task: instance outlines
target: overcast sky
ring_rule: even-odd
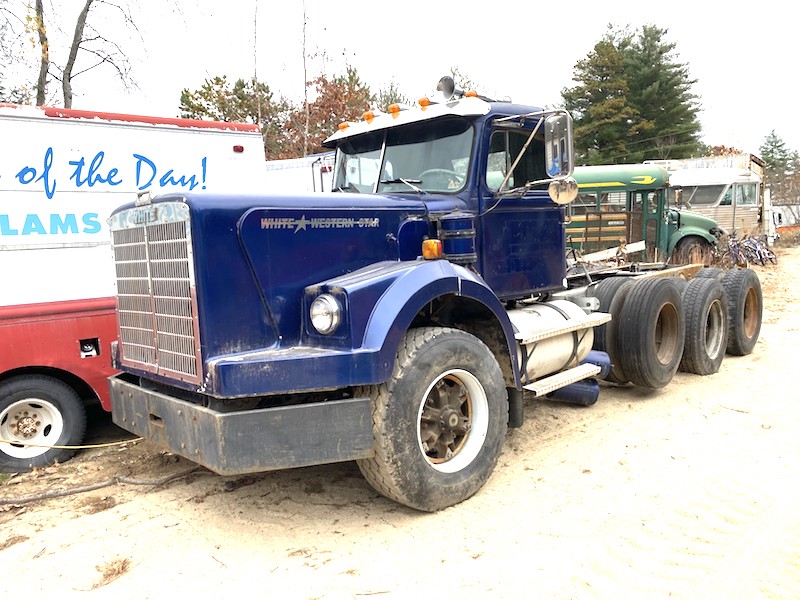
[[[676,43],[676,60],[688,64],[690,76],[698,81],[692,89],[700,98],[703,141],[711,145],[721,144],[754,153],[773,129],[792,150],[800,150],[800,117],[797,110],[797,29],[785,3],[772,0],[757,2],[681,0],[660,3],[622,0],[558,2],[538,2],[511,0],[472,4],[447,2],[408,3],[305,0],[307,64],[310,78],[324,70],[331,74],[343,73],[345,64],[352,65],[374,93],[394,82],[402,94],[415,99],[432,91],[438,79],[453,67],[478,84],[483,94],[541,106],[558,106],[562,89],[571,86],[574,64],[587,56],[609,26],[638,28],[645,23],[668,29],[667,41]],[[303,1],[270,2],[250,0],[184,0],[177,9],[144,0],[130,7],[144,42],[132,35],[119,43],[134,60],[132,76],[141,88],[130,92],[111,82],[107,71],[101,79],[90,74],[75,79],[75,108],[176,117],[181,89],[199,90],[206,78],[225,74],[231,80],[256,76],[277,94],[299,102],[303,93]],[[64,23],[74,23],[75,8],[60,9]]]

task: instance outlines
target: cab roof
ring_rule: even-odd
[[[389,107],[389,112],[377,111],[366,111],[361,121],[343,123],[339,126],[339,130],[324,141],[323,146],[334,147],[342,140],[368,133],[408,124],[434,120],[445,116],[482,117],[494,114],[504,116],[529,114],[542,110],[536,107],[517,105],[506,102],[487,100],[473,95],[449,101],[411,107],[396,105]]]

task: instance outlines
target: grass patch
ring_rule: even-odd
[[[115,580],[127,572],[131,566],[129,558],[116,558],[103,564],[96,566],[96,570],[101,574],[101,579],[92,586],[92,590],[103,586]]]

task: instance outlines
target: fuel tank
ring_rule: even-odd
[[[521,372],[526,374],[531,381],[559,371],[565,368],[577,366],[591,352],[593,341],[593,332],[591,328],[559,334],[552,334],[555,330],[567,326],[571,321],[585,318],[585,312],[578,305],[566,300],[555,300],[546,302],[537,302],[508,311],[508,315],[516,330],[518,339],[528,339],[534,337],[539,333],[547,336],[531,343],[518,346],[518,358]]]

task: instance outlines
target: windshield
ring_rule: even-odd
[[[456,192],[465,188],[474,134],[471,121],[460,118],[445,118],[434,122],[418,123],[386,130],[344,141],[338,145],[333,189],[337,191],[376,192]]]
[[[682,188],[682,201],[686,206],[697,205],[702,205],[715,204],[718,200],[725,189],[726,185],[712,185],[690,186],[684,185]]]

